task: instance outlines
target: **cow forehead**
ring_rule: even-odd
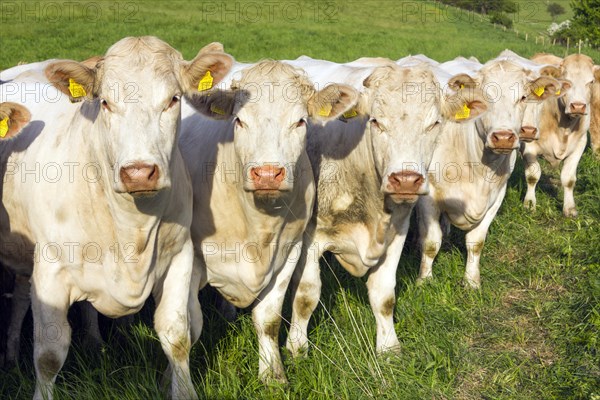
[[[242,72],[241,79],[232,83],[232,89],[236,91],[236,110],[242,109],[249,114],[257,115],[256,112],[266,107],[270,115],[292,110],[305,110],[308,98],[316,92],[313,84],[305,77],[301,71],[287,64],[270,60],[260,62],[256,65]]]
[[[579,54],[571,55],[565,58],[561,66],[563,73],[563,77],[572,80],[575,85],[579,83],[586,84],[588,81],[593,79],[593,61],[590,57]]]
[[[429,108],[439,100],[440,90],[439,86],[432,72],[424,68],[403,68],[395,67],[374,76],[374,87],[372,91],[373,100],[372,107],[372,112],[394,115],[394,110],[413,109],[415,113],[420,114],[427,113]]]
[[[142,37],[138,38],[126,38],[118,42],[109,49],[99,67],[98,74],[100,78],[100,88],[105,90],[115,83],[130,84],[139,84],[139,89],[176,85],[178,81],[179,69],[183,60],[181,54],[160,39],[152,37]]]
[[[480,69],[479,73],[482,78],[483,83],[488,83],[492,82],[501,86],[513,84],[515,82],[524,83],[531,74],[531,71],[528,70],[517,64],[507,60],[501,60],[486,64],[483,68]]]

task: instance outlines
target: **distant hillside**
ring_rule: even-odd
[[[395,59],[411,54],[423,53],[442,62],[460,55],[469,56],[473,55],[483,61],[493,57],[507,47],[527,57],[544,50],[564,56],[565,48],[537,45],[532,33],[525,42],[523,31],[541,29],[550,19],[542,2],[526,2],[515,26],[522,31],[519,36],[512,32],[494,28],[483,16],[431,2],[364,1],[258,3],[254,1],[239,1],[229,5],[223,2],[158,1],[117,3],[79,2],[63,9],[55,2],[45,0],[37,3],[33,12],[17,2],[9,15],[2,15],[11,22],[0,37],[0,69],[14,66],[20,61],[31,62],[55,57],[81,59],[104,53],[109,46],[124,36],[141,35],[157,35],[182,51],[188,59],[194,56],[202,44],[211,41],[223,42],[226,50],[240,60],[257,60],[263,58],[285,59],[294,58],[302,54],[339,61],[348,61],[363,56],[383,56]],[[600,52],[586,52],[600,62]]]

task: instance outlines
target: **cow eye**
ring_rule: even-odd
[[[167,110],[171,108],[178,103],[179,103],[180,99],[180,95],[177,95],[173,96],[169,104],[166,109]]]
[[[236,127],[240,128],[244,128],[245,126],[245,124],[237,117],[235,117],[234,121],[236,125]]]
[[[110,112],[111,110],[106,100],[104,99],[102,99],[101,102],[102,108],[105,109],[105,110]]]
[[[372,126],[376,128],[381,131],[383,131],[383,129],[381,125],[375,118],[371,118],[369,121],[371,125]]]
[[[434,127],[438,126],[441,122],[442,121],[437,120],[426,129],[427,132],[431,131]]]
[[[306,124],[306,120],[305,118],[301,118],[295,125],[297,128],[304,127]]]

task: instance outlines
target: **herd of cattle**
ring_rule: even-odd
[[[573,191],[578,163],[587,143],[587,130],[600,131],[600,68],[586,55],[571,55],[563,59],[545,53],[528,60],[508,50],[484,64],[460,57],[442,64],[421,55],[399,59],[365,58],[343,64],[303,57],[293,60],[238,64],[217,42],[205,46],[192,61],[184,61],[180,53],[156,37],[123,38],[102,56],[83,61],[53,60],[14,67],[0,73],[0,172],[2,176],[0,220],[0,261],[16,275],[6,361],[17,362],[21,322],[30,303],[34,314],[35,399],[51,398],[54,381],[66,358],[72,336],[66,314],[72,303],[85,300],[106,316],[119,317],[136,313],[151,293],[156,303],[154,325],[169,364],[172,398],[196,398],[189,370],[189,350],[201,333],[203,320],[197,292],[209,283],[234,307],[251,307],[259,345],[259,375],[265,380],[286,381],[278,343],[283,300],[289,288],[294,302],[287,346],[294,356],[308,348],[308,322],[319,301],[321,288],[319,258],[328,250],[348,272],[357,277],[367,275],[368,298],[376,319],[378,352],[400,347],[393,323],[396,275],[412,211],[416,208],[422,255],[419,282],[432,277],[432,264],[449,223],[465,231],[468,251],[464,281],[474,289],[480,286],[479,262],[487,231],[502,203],[519,150],[526,164],[526,206],[536,208],[535,187],[541,175],[537,157],[561,166],[564,216],[577,216]]]

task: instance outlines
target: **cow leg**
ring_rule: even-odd
[[[98,321],[98,314],[97,310],[93,307],[91,303],[86,301],[81,303],[80,304],[80,309],[81,311],[85,335],[83,343],[86,348],[90,347],[96,349],[101,347],[104,343],[100,331]]]
[[[564,160],[561,172],[561,183],[564,191],[563,210],[564,217],[576,217],[578,214],[575,203],[574,194],[574,188],[576,180],[576,171],[581,157],[585,149],[587,140],[587,136],[584,134],[577,144],[573,152]]]
[[[22,326],[25,317],[30,305],[30,287],[29,276],[16,274],[15,279],[15,284],[12,297],[11,317],[7,335],[7,345],[6,352],[5,367],[12,368],[18,364],[20,348],[20,342]]]
[[[174,256],[170,265],[162,279],[155,284],[153,294],[156,304],[156,308],[154,316],[154,325],[163,349],[169,361],[167,371],[170,375],[171,381],[171,399],[198,399],[192,383],[189,366],[189,355],[191,347],[191,335],[189,302],[191,298],[192,268],[194,260],[193,247],[190,239],[188,239],[180,252]],[[192,289],[197,295],[197,287]]]
[[[524,200],[524,207],[533,211],[536,207],[536,197],[535,192],[536,186],[541,176],[541,169],[537,158],[537,154],[531,150],[530,150],[526,144],[523,154],[523,158],[525,163],[525,174],[527,186],[527,191]]]
[[[369,274],[367,281],[367,285],[370,304],[376,320],[377,331],[376,348],[378,352],[382,352],[395,350],[399,350],[400,344],[394,328],[393,318],[393,314],[396,301],[395,289],[396,283],[396,273],[409,225],[409,214],[401,224],[399,231],[390,244],[386,252],[385,259],[374,269]]]
[[[31,281],[31,300],[34,324],[34,363],[36,375],[36,383],[34,400],[48,400],[53,398],[53,387],[58,373],[61,369],[67,356],[71,340],[71,329],[67,319],[68,310],[71,304],[68,291],[61,279],[55,273],[59,268],[55,264],[47,263],[40,263],[35,266]]]
[[[310,318],[317,306],[320,298],[321,290],[321,282],[319,260],[323,252],[319,242],[313,241],[308,247],[304,248],[301,258],[294,272],[291,285],[292,301],[293,301],[292,316],[286,347],[291,352],[292,356],[296,357],[306,353],[308,349],[308,326]]]
[[[419,276],[416,281],[418,285],[433,277],[432,272],[432,264],[441,246],[442,238],[442,232],[439,220],[440,218],[440,212],[433,198],[429,196],[423,196],[417,204],[419,235],[421,239],[422,255]]]
[[[190,314],[191,332],[191,344],[194,345],[200,336],[203,328],[203,315],[200,303],[198,299],[198,293],[206,284],[206,274],[204,265],[200,259],[196,256],[194,256],[194,264],[191,277],[191,282],[189,294],[189,302],[188,306]]]
[[[295,268],[299,260],[302,247],[301,241],[294,244],[290,249],[290,253],[283,267],[260,294],[254,304],[252,315],[254,325],[257,332],[259,347],[259,376],[264,383],[273,380],[283,383],[287,382],[284,370],[278,343],[278,335],[282,317],[281,314],[283,303],[287,289]]]
[[[489,227],[502,203],[506,192],[506,184],[505,184],[494,203],[487,212],[484,217],[478,225],[466,234],[467,258],[464,280],[467,285],[474,289],[480,289],[480,258]]]

